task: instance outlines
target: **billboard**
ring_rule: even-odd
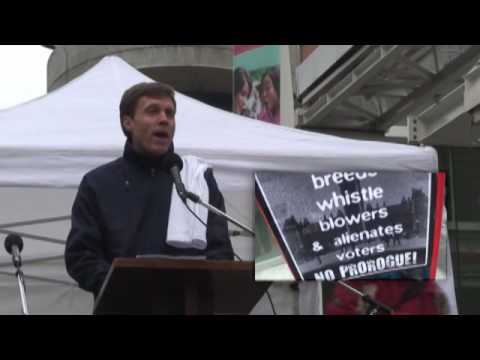
[[[281,120],[280,107],[280,45],[233,45],[234,57],[233,66],[234,70],[233,93],[233,111],[238,114],[270,123],[279,124]]]

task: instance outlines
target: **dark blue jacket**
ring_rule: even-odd
[[[65,251],[66,268],[71,277],[76,280],[81,288],[97,296],[113,260],[118,257],[135,257],[139,254],[203,255],[210,259],[233,260],[233,253],[226,221],[219,216],[209,212],[207,223],[207,248],[203,250],[173,248],[166,243],[166,237],[173,181],[167,169],[162,168],[163,158],[150,159],[137,154],[127,141],[123,157],[90,171],[82,179],[72,208],[71,229],[67,239]],[[224,198],[218,188],[211,169],[204,174],[209,188],[209,203],[225,212]]]

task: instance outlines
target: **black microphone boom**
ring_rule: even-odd
[[[174,181],[177,192],[182,201],[186,201],[187,192],[181,178],[180,173],[183,167],[183,161],[180,156],[174,153],[170,153],[165,157],[164,164],[165,168],[169,169]]]

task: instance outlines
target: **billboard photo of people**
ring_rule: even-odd
[[[266,46],[258,45],[234,45],[234,95],[233,104],[235,113],[248,117],[275,124],[280,124],[280,54],[278,45],[270,45]]]

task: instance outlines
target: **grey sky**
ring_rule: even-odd
[[[39,45],[0,45],[0,110],[8,108],[28,101],[46,94],[47,80],[47,62],[52,50],[43,47]]]

